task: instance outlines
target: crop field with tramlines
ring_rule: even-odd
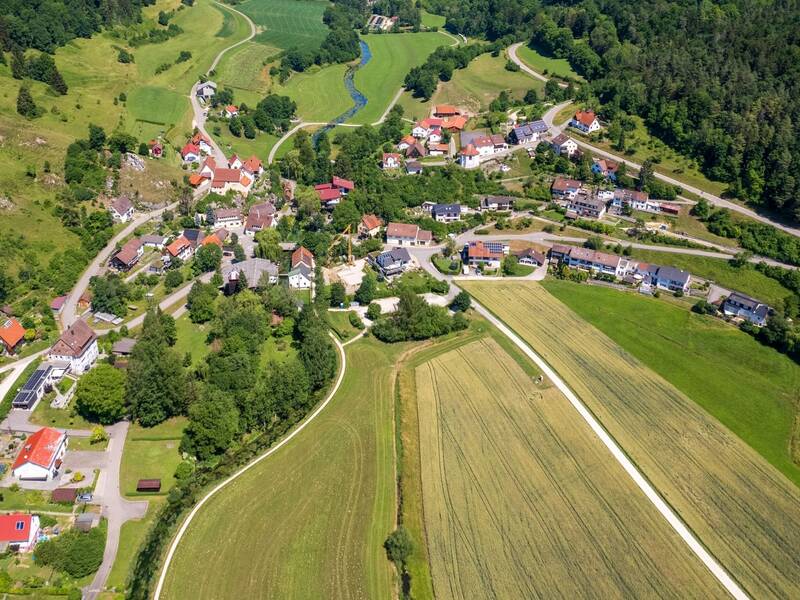
[[[557,388],[539,385],[492,338],[484,338],[444,353],[415,368],[423,504],[433,585],[438,598],[556,598],[689,597],[724,598],[723,589],[643,496]]]
[[[317,49],[329,31],[321,19],[328,3],[321,0],[247,0],[235,7],[251,18],[259,30],[255,40],[266,45],[282,49],[294,47],[311,50]]]
[[[566,381],[715,557],[752,597],[800,597],[800,491],[758,454],[676,388],[577,315],[534,282],[493,284],[465,282],[463,287],[527,341]]]

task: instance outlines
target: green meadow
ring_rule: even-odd
[[[317,49],[329,31],[321,19],[328,3],[321,0],[249,0],[237,5],[237,9],[251,18],[261,31],[255,39],[262,44],[282,49],[294,47],[305,49]]]

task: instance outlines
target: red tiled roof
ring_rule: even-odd
[[[418,124],[427,129],[434,129],[441,128],[442,124],[443,124],[443,120],[438,118],[427,118],[422,121]]]
[[[225,108],[226,111],[230,113],[238,112],[238,107],[234,105],[227,105]]]
[[[560,177],[556,177],[552,185],[551,189],[558,191],[565,191],[568,189],[578,189],[582,187],[582,182],[577,180],[566,178]]]
[[[195,187],[201,184],[205,178],[198,173],[192,173],[189,177],[188,182],[191,186]]]
[[[390,159],[394,159],[398,161],[399,162],[401,158],[400,154],[396,153],[383,153],[383,161],[385,162]]]
[[[209,244],[215,244],[221,248],[222,248],[222,241],[218,238],[216,232],[204,238],[202,242],[201,241],[201,246],[205,246]]]
[[[460,130],[464,128],[466,124],[468,119],[463,116],[457,116],[450,118],[443,121],[442,127],[446,129],[455,129]]]
[[[241,172],[239,169],[221,168],[215,169],[212,185],[214,187],[218,187],[227,183],[238,183],[241,179]]]
[[[354,182],[346,179],[334,176],[332,182],[334,186],[341,188],[348,189],[346,190],[351,191],[355,188]]]
[[[447,144],[440,143],[438,144],[429,144],[429,149],[432,150],[437,150],[445,153],[449,151],[449,145]]]
[[[574,119],[582,124],[587,127],[591,126],[591,124],[595,121],[596,117],[595,113],[592,111],[578,111],[575,115]]]
[[[167,250],[171,255],[176,257],[180,254],[182,250],[191,245],[188,239],[183,236],[177,237],[177,239],[167,246]]]
[[[11,514],[0,515],[0,542],[15,543],[27,542],[30,537],[33,514],[13,513]],[[18,523],[22,523],[22,527],[18,527]]]
[[[312,254],[309,250],[302,246],[300,246],[293,252],[291,257],[291,261],[292,269],[302,263],[312,267],[314,259]]]
[[[460,112],[455,106],[446,104],[436,105],[434,112],[435,114],[440,116],[459,115]]]
[[[212,172],[216,170],[217,167],[215,158],[211,156],[209,156],[205,158],[205,159],[202,166],[203,168],[207,167],[212,170]]]
[[[260,169],[262,168],[262,163],[260,159],[253,155],[244,162],[243,167],[248,171],[252,173],[256,173]]]
[[[181,150],[181,154],[184,159],[187,155],[192,154],[199,155],[200,151],[199,147],[196,145],[191,143],[187,143]]]
[[[478,241],[473,244],[470,244],[468,248],[468,258],[489,259],[502,259],[503,255],[502,252],[495,252],[491,250],[481,241]]]
[[[316,190],[319,196],[321,201],[326,202],[340,198],[341,196],[339,189],[331,188],[319,188]]]
[[[25,330],[19,322],[15,318],[11,317],[0,323],[0,340],[5,344],[8,349],[12,349],[24,338]]]
[[[211,141],[208,137],[203,134],[199,132],[196,132],[191,139],[191,143],[195,145],[199,144],[200,141],[206,142],[208,144],[212,143],[211,142]]]
[[[416,143],[416,137],[415,139],[411,134],[407,135],[401,139],[401,143],[404,143],[410,146]]]
[[[55,460],[56,453],[64,437],[63,433],[48,427],[44,427],[31,435],[24,443],[13,465],[12,469],[16,469],[21,466],[28,463],[34,464],[45,468],[49,468]]]
[[[460,151],[460,155],[465,156],[477,156],[480,154],[479,153],[475,147],[471,144],[470,144],[465,148],[464,148]]]
[[[367,214],[362,216],[361,222],[367,230],[371,230],[381,226],[382,222],[380,218],[373,214]]]

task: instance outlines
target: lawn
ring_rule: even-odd
[[[248,0],[237,5],[237,9],[250,17],[260,30],[255,39],[257,42],[280,49],[287,49],[294,47],[310,50],[316,50],[328,34],[328,29],[321,19],[328,3],[320,0]]]
[[[156,478],[161,479],[161,488],[160,495],[166,494],[174,484],[174,473],[181,460],[179,445],[186,422],[186,418],[175,418],[152,428],[144,428],[135,424],[130,427],[125,444],[120,472],[120,482],[121,492],[128,497],[137,496],[150,496],[154,494],[144,494],[136,492],[137,480]]]
[[[322,67],[312,67],[304,73],[293,73],[283,86],[276,84],[273,89],[274,93],[289,96],[297,105],[297,115],[301,120],[311,122],[327,122],[337,117],[352,107],[353,102],[344,84],[344,76],[347,69],[346,65],[339,64]]]
[[[451,81],[440,83],[438,88],[431,101],[423,102],[414,98],[407,91],[402,95],[400,103],[406,110],[408,118],[418,118],[428,115],[434,104],[446,103],[464,107],[475,112],[486,110],[491,102],[505,89],[515,98],[521,99],[529,89],[536,89],[541,97],[543,90],[543,83],[522,72],[512,72],[504,69],[506,60],[504,56],[493,57],[489,54],[483,54],[471,62],[466,69],[455,70]]]
[[[623,153],[612,147],[611,141],[604,139],[592,144],[640,164],[647,159],[655,159],[654,167],[655,171],[719,196],[723,194],[727,187],[725,183],[710,180],[705,175],[701,173],[696,162],[689,158],[681,155],[654,136],[650,134],[642,119],[636,115],[631,117],[636,126],[632,132],[626,132],[626,149]],[[572,111],[576,110],[573,105]]]
[[[394,35],[372,34],[361,37],[369,47],[373,58],[355,73],[354,80],[356,87],[368,100],[368,104],[349,121],[353,123],[373,123],[379,119],[403,84],[405,77],[412,68],[423,63],[436,48],[453,43],[451,39],[441,33],[427,32],[423,33],[407,33]]]
[[[27,254],[32,257],[31,267],[38,271],[46,267],[56,254],[81,247],[79,237],[65,229],[54,212],[54,196],[59,193],[63,176],[64,152],[71,142],[86,135],[89,122],[102,126],[109,133],[119,128],[134,134],[143,142],[164,129],[167,140],[175,147],[184,143],[183,135],[190,130],[188,91],[198,75],[206,70],[218,51],[247,35],[243,17],[230,17],[225,30],[234,32],[227,37],[214,37],[222,27],[224,10],[208,0],[198,0],[193,7],[184,7],[170,20],[185,30],[182,34],[162,43],[145,45],[132,50],[136,62],[125,65],[118,62],[116,46],[120,46],[121,39],[109,32],[94,35],[91,39],[77,38],[55,52],[54,59],[69,88],[66,96],[54,96],[43,83],[31,82],[30,89],[36,103],[42,110],[42,115],[31,122],[16,114],[16,92],[20,83],[11,77],[9,66],[0,65],[0,80],[7,92],[0,96],[0,132],[3,142],[0,152],[0,187],[13,204],[11,210],[4,210],[0,219],[0,237],[8,241],[8,251],[0,250],[0,263],[15,273]],[[154,21],[159,10],[172,10],[179,4],[173,0],[161,0],[144,9],[144,24]],[[181,50],[192,51],[191,59],[155,76],[155,68],[162,63],[175,61]],[[162,170],[147,169],[144,178],[164,180],[179,179],[180,171],[174,168],[166,178]],[[140,190],[142,197],[153,202],[156,196],[144,187]],[[122,92],[128,95],[128,101],[114,101]],[[25,175],[30,166],[36,169],[36,177]],[[42,289],[41,296],[52,298],[51,292]],[[52,173],[45,173],[45,162],[49,163]]]
[[[21,489],[14,491],[8,488],[2,488],[0,491],[0,511],[7,511],[15,510],[26,511],[32,511],[39,510],[63,513],[70,513],[72,508],[71,506],[49,502],[50,493],[37,490],[29,490]]]
[[[30,421],[40,425],[60,428],[91,429],[93,425],[74,411],[74,397],[65,408],[54,408],[49,404],[53,398],[54,394],[50,393],[45,395],[30,415]]]
[[[187,312],[176,319],[177,340],[174,348],[180,357],[184,357],[189,352],[192,357],[192,367],[196,366],[206,357],[210,350],[210,346],[206,342],[208,334],[209,328],[208,324],[196,324],[191,322]]]
[[[517,49],[517,55],[519,59],[532,69],[544,75],[552,75],[565,78],[582,79],[572,68],[567,60],[562,58],[548,57],[541,54],[527,45],[524,44]]]
[[[248,42],[225,54],[216,68],[216,81],[220,86],[233,88],[235,95],[235,102],[241,102],[243,98],[250,105],[253,99],[265,96],[269,90],[270,84],[269,69],[264,63],[278,54],[279,50],[254,42]],[[242,92],[246,92],[243,96]]]
[[[421,23],[423,27],[434,28],[432,27],[443,28],[447,19],[443,16],[437,15],[429,12],[425,10],[421,10]]]
[[[394,594],[393,570],[381,545],[394,526],[396,516],[392,413],[394,398],[394,363],[405,345],[385,345],[370,338],[347,346],[347,371],[339,392],[326,409],[286,446],[239,477],[203,506],[178,547],[166,580],[163,598],[387,598]]]
[[[633,257],[646,262],[675,267],[688,271],[694,275],[712,281],[725,288],[737,290],[766,302],[773,306],[782,305],[784,299],[792,294],[775,280],[767,277],[750,265],[739,269],[732,266],[728,260],[693,255],[633,249]]]
[[[648,313],[647,299],[633,299],[633,312],[623,309],[616,320],[603,318],[616,336],[626,335],[628,351],[584,320],[536,283],[485,284],[464,281],[464,287],[528,342],[564,379],[708,549],[753,597],[774,596],[794,597],[800,594],[800,580],[797,576],[796,548],[800,546],[800,488],[800,470],[787,459],[787,424],[792,420],[799,368],[784,357],[757,344],[739,332],[704,319],[692,324],[690,312]],[[569,300],[582,309],[612,314],[627,297],[610,290],[591,309],[585,301]],[[727,427],[736,427],[740,436],[764,454],[763,458]],[[561,288],[564,297],[581,292],[580,288]],[[791,480],[767,462],[766,458],[778,465]],[[640,362],[639,355],[648,357],[648,363]]]
[[[359,333],[359,330],[351,325],[348,316],[356,311],[329,311],[327,314],[327,319],[331,328],[342,341],[345,341],[353,337]]]
[[[585,423],[579,421],[570,403],[555,388],[538,385],[491,339],[484,338],[434,358],[416,368],[417,409],[424,511],[433,582],[437,596],[450,598],[497,597],[505,598],[562,597],[607,597],[699,594],[705,597],[724,597],[724,592],[640,493]]]

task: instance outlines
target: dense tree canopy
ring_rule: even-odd
[[[99,364],[80,379],[75,392],[76,411],[90,421],[105,424],[112,424],[122,419],[126,413],[125,384],[125,372],[107,364]]]

